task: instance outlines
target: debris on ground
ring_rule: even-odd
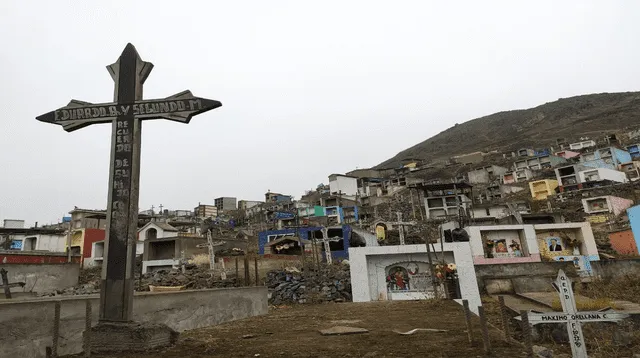
[[[340,335],[359,334],[366,333],[370,332],[366,329],[357,327],[337,326],[335,326],[328,329],[319,330],[320,333],[324,336]]]
[[[439,332],[437,333],[443,332],[447,332],[447,330],[435,329],[431,329],[417,328],[406,332],[401,332],[397,330],[393,330],[393,332],[402,335],[412,335],[418,332]]]
[[[219,272],[212,272],[207,265],[185,264],[183,273],[183,269],[170,269],[158,270],[145,274],[140,278],[139,272],[135,274],[135,281],[134,286],[136,291],[150,291],[151,286],[168,288],[193,289],[201,289],[234,287],[237,281],[233,277],[222,280]],[[48,292],[40,292],[38,296],[81,295],[96,294],[100,292],[101,268],[98,267],[81,270],[78,285],[71,287]]]
[[[348,265],[337,264],[333,265],[326,265],[311,271],[286,269],[267,272],[266,284],[269,289],[270,297],[269,304],[276,306],[286,303],[297,303],[346,302],[352,300],[350,274]]]

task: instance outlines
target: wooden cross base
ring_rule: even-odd
[[[89,333],[89,344],[92,353],[142,352],[152,349],[165,347],[173,345],[177,341],[179,334],[174,330],[163,324],[140,323],[134,322],[127,323],[109,322],[100,321],[96,326],[92,327]],[[86,336],[87,332],[82,333]]]

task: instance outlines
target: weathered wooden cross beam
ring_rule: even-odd
[[[143,85],[153,67],[152,63],[143,61],[132,44],[128,44],[117,61],[107,68],[115,83],[114,102],[97,104],[73,100],[66,106],[37,117],[40,121],[60,125],[69,132],[97,123],[112,123],[111,153],[107,216],[107,226],[105,246],[105,264],[103,268],[100,295],[100,321],[115,322],[129,322],[132,318],[135,256],[137,229],[141,139],[141,121],[161,118],[186,123],[195,115],[220,107],[221,103],[217,101],[193,96],[188,90],[163,99],[143,100]]]
[[[26,283],[22,282],[8,283],[8,272],[3,268],[1,269],[0,270],[0,274],[2,281],[2,285],[4,289],[5,298],[7,299],[11,299],[12,297],[10,289],[14,287],[24,287]]]
[[[617,322],[629,317],[628,314],[617,312],[610,309],[606,309],[598,311],[586,311],[580,312],[577,310],[575,298],[570,279],[563,270],[560,270],[554,285],[559,294],[563,312],[550,312],[544,313],[530,310],[527,314],[529,324],[533,325],[551,323],[566,323],[573,357],[576,358],[587,358],[587,352],[583,334],[581,327],[582,323],[605,322]]]

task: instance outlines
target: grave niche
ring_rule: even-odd
[[[483,231],[482,235],[484,254],[485,258],[505,258],[524,257],[529,256],[523,230],[493,230],[491,231]]]
[[[417,298],[435,298],[431,282],[432,274],[428,263],[417,261],[411,261],[409,262],[399,262],[385,267],[385,280],[387,284],[387,291],[391,299],[406,298],[414,297]]]
[[[558,257],[569,256],[579,256],[581,253],[581,247],[583,240],[582,236],[578,230],[556,230],[554,231],[545,231],[537,232],[536,235],[540,252],[542,257],[553,260]]]

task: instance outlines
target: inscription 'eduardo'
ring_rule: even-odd
[[[107,118],[130,115],[138,116],[145,115],[159,115],[187,111],[199,111],[203,109],[202,102],[200,99],[186,99],[184,100],[173,100],[169,101],[163,100],[140,101],[133,104],[105,104],[95,105],[77,108],[63,108],[55,111],[55,122],[84,119],[96,119]]]

